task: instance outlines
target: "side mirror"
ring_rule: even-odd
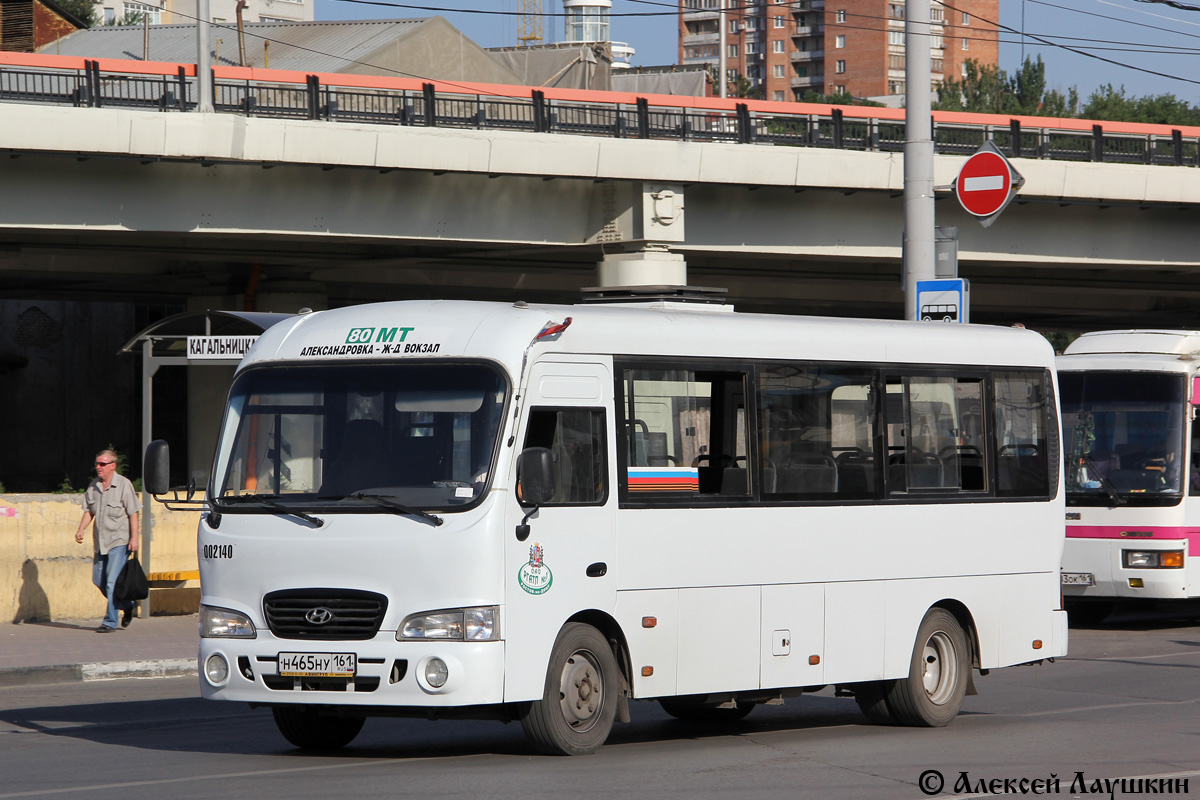
[[[531,447],[526,449],[519,455],[517,472],[518,486],[518,499],[522,506],[535,507],[551,501],[555,493],[556,476],[553,455],[549,448]]]
[[[515,532],[518,541],[525,541],[530,533],[529,519],[539,506],[550,501],[554,497],[556,480],[553,455],[548,448],[532,447],[524,449],[518,458],[517,467],[517,499],[522,506],[528,509]]]
[[[143,484],[146,490],[152,495],[161,495],[167,493],[170,487],[169,472],[169,444],[164,440],[155,440],[148,444],[145,452],[143,468]]]

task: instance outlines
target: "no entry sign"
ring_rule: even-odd
[[[1003,155],[989,140],[963,164],[954,185],[956,195],[961,205],[968,213],[981,218],[981,223],[986,227],[1005,208],[1022,184],[1024,180]]]

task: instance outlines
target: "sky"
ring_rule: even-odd
[[[1064,92],[1074,86],[1085,103],[1090,93],[1107,83],[1131,96],[1171,94],[1193,105],[1200,105],[1200,0],[1176,3],[1196,8],[1190,12],[1151,0],[1001,0],[1000,68],[1012,76],[1024,57],[1045,61],[1048,87]],[[412,7],[398,7],[343,0],[316,0],[316,20],[415,18],[441,15],[482,47],[516,46],[520,0],[394,0]],[[654,66],[674,63],[677,55],[677,21],[672,0],[613,0],[612,39],[630,44],[636,50],[633,65]],[[562,17],[545,17],[544,34],[548,41],[563,40]],[[562,14],[561,0],[542,0],[544,13]],[[507,13],[475,15],[466,9]],[[1098,58],[1066,50],[1062,46],[1084,51]],[[827,0],[827,10],[833,7],[837,0]],[[461,9],[456,11],[438,11],[433,8]]]

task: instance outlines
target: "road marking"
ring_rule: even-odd
[[[427,758],[392,759],[351,763],[263,770],[170,778],[47,789],[0,794],[1,799],[87,792],[103,791],[151,786],[162,786],[202,781],[247,778],[328,770],[415,763],[427,761],[444,761],[444,758]]]

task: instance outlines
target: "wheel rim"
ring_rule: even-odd
[[[576,650],[565,662],[560,681],[560,704],[565,721],[575,732],[586,732],[599,720],[604,698],[603,675],[597,664],[598,660],[593,654],[585,650]]]
[[[957,685],[958,663],[952,641],[945,632],[938,631],[931,635],[923,649],[922,660],[922,680],[925,692],[934,704],[943,705],[951,698]]]

